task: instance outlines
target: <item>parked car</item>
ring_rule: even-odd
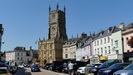
[[[97,75],[113,75],[113,73],[124,68],[128,65],[130,64],[122,63],[116,63],[112,65],[107,68],[103,69],[101,69],[99,70]]]
[[[83,66],[85,67],[80,67],[77,69],[77,73],[78,75],[85,74],[85,68],[87,67]]]
[[[23,66],[25,65],[18,65],[18,69],[19,67],[20,69],[25,67]]]
[[[0,67],[0,75],[13,75],[7,70],[9,69]]]
[[[93,73],[94,75],[98,75],[97,74],[100,69],[107,68],[113,64],[114,63],[104,63],[102,64],[98,67],[91,67],[90,69],[90,73]]]
[[[117,71],[112,75],[133,75],[133,64],[131,64],[129,65],[122,70]]]
[[[95,63],[93,64],[87,64],[85,68],[85,74],[88,74],[90,72],[90,68],[93,67],[98,67],[102,64],[100,63]]]
[[[47,69],[48,71],[49,67],[53,64],[51,63],[46,63],[43,68],[43,69]]]
[[[8,66],[4,63],[0,63],[0,67],[6,67]]]
[[[58,72],[62,72],[67,73],[68,71],[68,64],[67,63],[63,63],[62,65],[58,67],[56,71]]]
[[[32,65],[31,68],[31,72],[40,72],[41,71],[40,68],[38,64],[34,64],[36,65]]]
[[[77,62],[77,69],[76,74],[80,75],[81,74],[85,74],[85,70],[87,63],[88,62],[81,62],[77,61],[76,64]]]
[[[53,61],[52,66],[51,64],[50,69],[53,71],[57,71],[58,68],[62,65],[63,65],[64,62],[62,61]]]
[[[0,63],[0,75],[12,75],[9,71],[7,67],[4,63]]]
[[[68,66],[64,66],[62,70],[63,73],[68,73]]]
[[[9,65],[8,64],[8,69],[10,73],[14,75],[17,71],[18,70],[17,66]]]

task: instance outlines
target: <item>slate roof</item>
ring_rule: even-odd
[[[128,23],[127,28],[126,26],[124,30],[127,30],[133,28],[133,22],[129,24]]]
[[[115,26],[111,26],[113,27],[110,27],[106,30],[104,30],[100,32],[94,36],[95,40],[105,37],[112,35],[111,34],[120,30],[121,29]]]

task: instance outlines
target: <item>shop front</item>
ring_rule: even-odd
[[[91,56],[89,57],[90,61],[90,64],[95,63],[100,63],[99,60],[99,56],[97,55],[93,56]]]
[[[133,63],[133,52],[128,52],[124,53],[124,60],[123,58],[124,62]]]
[[[113,55],[108,55],[108,60],[105,62],[123,62],[123,55],[121,54],[111,54]]]

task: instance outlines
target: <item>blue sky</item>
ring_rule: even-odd
[[[33,48],[34,49],[38,49],[38,45],[34,43],[40,38],[42,39],[45,37],[47,40],[48,30],[48,19],[49,15],[48,10],[50,4],[53,11],[56,7],[56,0],[0,0],[0,24],[3,24],[4,32],[2,39],[3,43],[4,41],[6,43],[2,44],[2,51],[5,51],[12,50],[17,46],[22,46],[27,48],[28,50],[31,45]],[[66,22],[67,34],[69,38],[77,36],[77,33],[80,37],[80,34],[84,32],[88,34],[88,36],[90,32],[94,32],[98,33],[100,30],[104,30],[111,26],[119,26],[120,23],[123,22],[127,25],[132,22],[133,22],[133,5],[132,7],[133,0],[58,0],[59,4],[59,9],[63,10],[64,4],[66,7]]]

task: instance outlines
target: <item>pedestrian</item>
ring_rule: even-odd
[[[74,70],[73,75],[77,75],[77,71],[78,67],[77,63],[75,61],[73,68],[73,72]]]
[[[71,63],[71,61],[68,63],[69,75],[73,75],[73,63]]]
[[[89,74],[90,64],[87,64],[85,70],[85,75],[88,75]]]

